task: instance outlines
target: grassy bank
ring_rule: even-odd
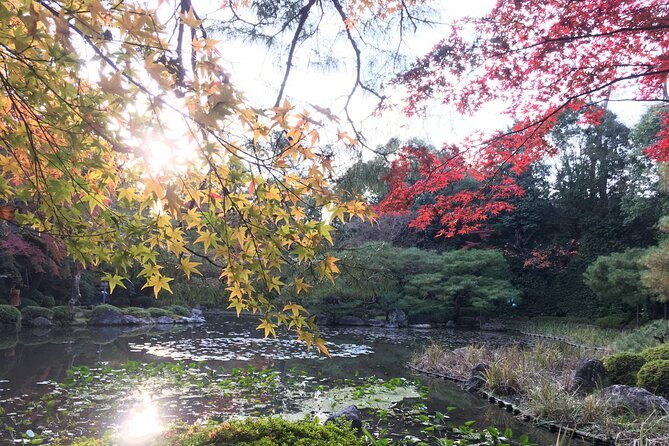
[[[494,349],[472,346],[449,351],[435,344],[413,358],[411,365],[415,368],[461,379],[467,379],[475,366],[483,362],[491,366],[483,375],[485,381],[484,390],[514,402],[526,411],[546,422],[554,422],[597,435],[616,439],[622,444],[631,444],[638,439],[669,441],[669,417],[665,414],[655,414],[636,416],[624,407],[614,406],[596,394],[584,396],[571,392],[573,373],[578,362],[587,356],[582,350],[555,343],[538,344],[534,348],[506,347]],[[600,356],[604,353],[588,352],[587,357]]]
[[[636,352],[660,344],[660,339],[665,338],[669,343],[669,321],[663,320],[657,320],[646,324],[637,329],[620,330],[603,328],[579,322],[561,319],[549,318],[547,319],[535,319],[527,321],[519,321],[512,323],[510,327],[525,333],[534,334],[564,338],[576,344],[606,348],[612,351],[631,351]]]

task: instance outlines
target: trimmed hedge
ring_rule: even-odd
[[[61,324],[68,324],[74,321],[75,317],[74,313],[70,311],[70,308],[66,306],[57,306],[52,309],[54,314],[53,320]]]
[[[40,302],[41,306],[49,308],[51,308],[55,306],[55,298],[52,296],[48,295],[44,295],[41,301]]]
[[[133,316],[139,318],[147,318],[151,316],[148,310],[143,308],[137,307],[128,307],[121,309],[124,314]]]
[[[184,316],[188,316],[190,315],[190,311],[187,307],[180,305],[171,305],[165,308],[167,309],[167,310],[177,315]]]
[[[28,321],[32,320],[38,317],[42,317],[46,318],[50,320],[54,318],[54,312],[50,309],[42,307],[36,306],[29,306],[21,309],[22,319]]]
[[[21,299],[20,308],[31,307],[36,306],[36,307],[40,306],[39,303],[32,299],[28,298],[24,298],[22,297]]]
[[[639,370],[638,375],[637,386],[644,388],[652,393],[666,397],[669,397],[669,360],[656,360],[648,362]]]
[[[162,308],[149,308],[147,312],[151,315],[150,316],[155,318],[165,316],[170,317],[172,316],[172,312]]]
[[[637,373],[646,362],[645,358],[641,354],[624,352],[605,357],[603,361],[609,376],[612,384],[622,384],[631,386],[635,386],[637,381]]]
[[[93,308],[91,315],[93,318],[98,316],[106,312],[106,311],[110,311],[114,312],[118,314],[123,314],[123,311],[119,308],[112,305],[104,304],[97,306]]]
[[[22,316],[21,312],[16,308],[12,306],[8,305],[0,305],[0,330],[8,330],[17,331],[20,329]]]
[[[645,358],[647,362],[659,360],[669,360],[669,344],[661,344],[654,347],[647,348],[640,353]]]

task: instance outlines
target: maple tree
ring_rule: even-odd
[[[274,335],[280,325],[295,331],[299,339],[328,353],[313,320],[295,300],[312,280],[332,279],[338,271],[336,259],[324,250],[332,241],[330,221],[357,217],[368,219],[374,216],[361,200],[340,200],[331,187],[332,161],[318,150],[320,126],[308,110],[301,111],[286,102],[270,109],[257,109],[244,102],[221,67],[217,42],[210,38],[190,0],[183,0],[151,9],[138,2],[107,2],[103,0],[9,0],[0,3],[0,199],[4,224],[30,229],[33,233],[62,240],[70,257],[79,264],[101,268],[112,290],[121,286],[131,267],[139,265],[147,289],[169,292],[172,279],[164,272],[159,251],[175,256],[185,277],[197,274],[203,261],[217,267],[229,293],[230,309],[259,312],[264,335]],[[296,277],[289,283],[282,282],[281,268],[288,263],[308,264],[315,277]],[[327,208],[330,219],[314,218]]]
[[[410,115],[416,114],[420,106],[436,99],[451,105],[461,114],[474,114],[490,103],[503,103],[506,107],[506,115],[515,122],[511,127],[494,133],[473,135],[460,147],[448,147],[435,154],[423,149],[407,148],[393,164],[388,177],[391,191],[379,207],[380,211],[418,209],[418,215],[411,225],[420,229],[437,220],[444,228],[439,234],[449,236],[478,231],[489,217],[510,210],[508,198],[523,194],[514,177],[538,159],[557,153],[550,136],[561,114],[567,111],[580,111],[585,124],[598,123],[603,117],[604,109],[598,106],[619,99],[668,103],[667,78],[669,71],[669,9],[666,2],[658,0],[586,0],[575,3],[567,0],[521,1],[499,0],[491,12],[483,17],[467,17],[453,23],[449,34],[431,51],[396,80],[408,90],[405,111]],[[662,127],[655,141],[645,152],[659,162],[669,161],[669,115],[665,114]],[[420,202],[425,193],[440,190],[466,177],[474,179],[480,186],[440,197],[428,203]]]

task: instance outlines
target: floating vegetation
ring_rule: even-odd
[[[21,396],[0,401],[0,422],[4,427],[0,439],[20,440],[29,429],[35,437],[31,441],[75,438],[82,435],[100,436],[107,431],[129,438],[160,434],[170,423],[177,421],[197,423],[207,420],[268,416],[283,416],[288,419],[300,419],[313,416],[325,417],[330,413],[352,404],[368,411],[370,416],[382,410],[386,416],[396,405],[400,414],[399,402],[421,399],[424,395],[417,383],[403,379],[383,380],[371,377],[333,382],[311,376],[294,369],[282,373],[271,369],[257,369],[252,366],[227,370],[211,368],[203,362],[186,362],[142,363],[132,361],[119,368],[102,363],[93,367],[81,366],[68,370],[66,378],[60,382],[45,381],[40,383],[46,391],[33,399]]]

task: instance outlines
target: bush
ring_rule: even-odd
[[[31,307],[38,307],[39,305],[39,303],[29,298],[21,298],[20,308]]]
[[[116,313],[119,314],[123,314],[122,310],[115,306],[106,304],[102,304],[95,307],[94,307],[92,312],[91,317],[95,318],[96,317],[107,311],[111,311]]]
[[[609,315],[604,317],[599,318],[595,321],[596,325],[602,328],[615,329],[620,329],[624,327],[630,320],[629,316],[623,315]]]
[[[18,331],[20,328],[22,316],[21,312],[16,308],[12,306],[8,305],[0,305],[0,330],[7,330]]]
[[[155,306],[156,299],[152,297],[144,295],[138,295],[131,298],[130,301],[133,306],[144,308],[148,308],[153,306],[154,304]]]
[[[648,348],[642,351],[641,354],[647,362],[659,360],[669,360],[669,344],[661,344],[654,347]]]
[[[165,309],[159,308],[149,308],[148,311],[151,317],[158,318],[156,317],[161,317],[165,316],[169,317],[173,316],[171,312]]]
[[[71,311],[69,307],[65,306],[57,306],[52,309],[54,315],[53,319],[57,322],[63,324],[68,324],[74,320],[75,316],[73,312]]]
[[[665,336],[669,331],[669,320],[656,320],[628,333],[624,334],[614,341],[613,346],[616,351],[631,351],[640,352],[645,348],[658,344],[654,337],[659,336]]]
[[[614,384],[622,384],[632,386],[636,385],[637,379],[637,374],[640,369],[646,362],[645,358],[641,354],[625,352],[612,355],[604,358],[604,364],[613,385]]]
[[[50,309],[42,307],[36,306],[28,306],[21,309],[22,319],[28,321],[32,320],[38,317],[42,317],[46,318],[50,320],[54,318],[54,312]]]
[[[41,306],[49,308],[51,308],[55,306],[55,298],[52,296],[48,295],[44,295],[41,301],[40,302]]]
[[[136,307],[128,307],[121,310],[124,314],[133,316],[139,318],[147,318],[151,316],[149,311],[147,309]]]
[[[237,446],[343,446],[361,446],[365,444],[365,440],[357,437],[354,431],[348,427],[344,427],[334,423],[323,425],[315,421],[303,421],[292,422],[277,418],[262,418],[255,420],[231,420],[223,424],[217,424],[197,429],[193,432],[192,428],[179,433],[175,436],[167,435],[168,440],[157,443],[165,446],[170,445],[185,444],[192,446],[212,446],[216,445]]]
[[[174,314],[182,316],[188,316],[190,315],[190,311],[187,307],[179,305],[171,305],[167,307],[166,308],[166,309]]]
[[[638,375],[637,386],[644,388],[652,393],[666,397],[669,397],[669,360],[656,360],[648,362],[639,370]]]

